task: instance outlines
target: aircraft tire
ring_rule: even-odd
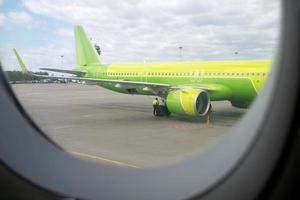
[[[158,106],[155,113],[157,114],[154,116],[169,116],[171,114],[167,108],[166,106]]]

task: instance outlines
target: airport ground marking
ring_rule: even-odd
[[[136,168],[140,168],[140,167],[130,164],[114,160],[98,156],[88,154],[80,152],[72,151],[70,153],[80,156],[94,159],[108,162],[116,164],[122,166],[126,166]]]

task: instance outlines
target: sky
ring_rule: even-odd
[[[280,5],[278,0],[173,0],[169,1],[153,0],[38,0],[0,0],[0,60],[5,70],[18,70],[18,65],[12,49],[16,47],[26,66],[32,71],[36,71],[41,67],[50,67],[70,69],[76,67],[76,60],[73,30],[74,25],[82,25],[93,42],[101,46],[102,53],[100,57],[102,63],[127,63],[150,62],[178,61],[227,60],[258,59],[272,59],[276,50],[278,43],[280,24]],[[180,53],[179,47],[183,47]]]

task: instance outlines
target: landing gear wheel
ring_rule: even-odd
[[[154,116],[169,116],[171,114],[167,108],[166,106],[158,106],[154,111]]]
[[[166,109],[165,116],[169,117],[171,114],[169,110],[167,110]]]

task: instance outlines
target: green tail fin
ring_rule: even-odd
[[[20,67],[23,73],[28,73],[28,71],[21,58],[15,48],[13,50],[16,56]]]
[[[77,57],[77,61],[78,65],[82,66],[93,65],[101,65],[101,63],[95,49],[90,40],[87,36],[82,26],[75,26],[74,29],[75,37],[76,53]]]

